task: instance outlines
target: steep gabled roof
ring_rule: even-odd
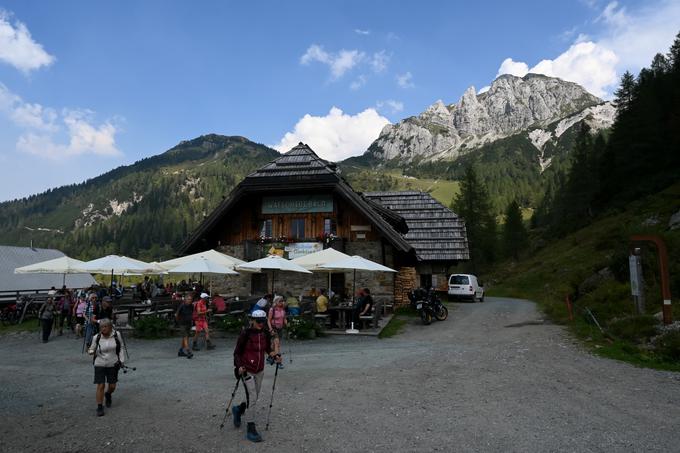
[[[288,152],[265,165],[247,176],[246,178],[290,177],[329,176],[335,176],[337,172],[336,165],[322,159],[307,145],[300,142],[300,143]]]
[[[405,221],[408,227],[408,231],[404,237],[415,250],[418,259],[422,261],[441,260],[469,260],[469,252],[464,221],[457,216],[454,212],[444,206],[426,193],[414,191],[405,191],[403,192],[370,192],[362,194],[369,200],[401,216]]]
[[[300,143],[289,151],[250,174],[236,186],[228,196],[189,236],[181,246],[179,252],[184,253],[194,251],[202,237],[209,233],[229,210],[247,193],[267,193],[273,190],[308,190],[312,188],[332,190],[342,197],[374,224],[379,233],[398,250],[405,253],[413,252],[413,248],[400,232],[399,226],[406,224],[394,215],[388,216],[379,214],[366,199],[354,191],[340,175],[335,164],[323,160],[306,144]]]

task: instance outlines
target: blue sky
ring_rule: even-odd
[[[134,1],[101,2],[81,1],[51,2],[0,1],[0,163],[5,171],[0,183],[0,201],[83,180],[120,165],[163,152],[180,141],[208,133],[238,135],[285,150],[302,139],[323,156],[333,160],[362,153],[385,124],[419,113],[435,101],[456,102],[468,86],[487,87],[499,73],[523,74],[530,70],[577,81],[599,96],[609,97],[624,69],[639,70],[658,51],[666,51],[680,27],[680,6],[677,1],[609,2],[590,0],[555,2],[362,2],[249,2],[248,6],[224,2]]]

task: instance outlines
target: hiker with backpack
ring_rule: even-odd
[[[192,350],[195,351],[199,350],[197,343],[201,331],[205,331],[206,347],[209,351],[215,348],[215,346],[210,339],[207,316],[207,308],[209,301],[209,295],[206,293],[201,293],[200,298],[194,305],[194,316],[193,320],[195,325],[195,332],[192,344]]]
[[[93,356],[94,372],[94,382],[97,386],[96,395],[96,399],[97,405],[96,416],[104,416],[104,410],[103,405],[105,400],[106,407],[110,408],[112,404],[112,394],[115,390],[119,371],[124,365],[124,354],[121,353],[122,343],[119,333],[113,329],[112,323],[110,319],[101,319],[99,323],[100,332],[93,337],[91,345],[88,350],[88,353]],[[107,383],[109,388],[105,388]]]
[[[232,407],[233,421],[235,427],[240,427],[242,417],[246,414],[247,430],[246,439],[255,442],[259,442],[263,440],[256,428],[255,421],[263,405],[258,403],[264,374],[265,355],[276,361],[277,367],[281,364],[281,356],[272,349],[271,335],[268,330],[264,328],[267,321],[267,314],[262,310],[254,310],[251,314],[251,322],[249,327],[242,330],[238,338],[234,353],[235,376],[242,380],[246,391],[246,401]]]

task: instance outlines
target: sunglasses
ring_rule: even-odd
[[[259,324],[264,324],[265,322],[265,320],[261,319],[254,319],[255,322]]]

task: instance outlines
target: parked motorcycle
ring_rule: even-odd
[[[429,325],[432,321],[432,318],[442,321],[448,318],[448,309],[441,302],[433,288],[428,289],[422,288],[418,288],[409,292],[408,296],[412,306],[419,312],[421,319],[425,325]]]

